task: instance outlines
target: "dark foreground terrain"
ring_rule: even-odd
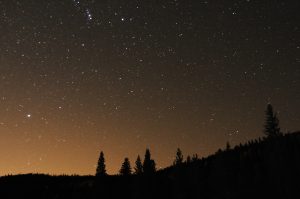
[[[300,132],[262,140],[255,140],[243,145],[223,151],[219,151],[215,154],[211,156],[161,170],[152,175],[130,176],[105,176],[101,177],[87,176],[59,176],[37,175],[30,174],[26,175],[10,176],[0,177],[0,199],[26,198],[35,199],[67,199],[112,198],[172,198],[176,199],[193,198],[218,199],[227,198],[242,199],[253,198],[300,198]]]

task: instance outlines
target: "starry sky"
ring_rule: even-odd
[[[143,157],[146,147],[149,147],[159,169],[172,164],[177,146],[181,148],[184,155],[198,153],[200,157],[214,153],[218,148],[224,148],[227,141],[234,145],[263,135],[264,111],[268,102],[272,103],[279,115],[281,128],[284,132],[300,130],[300,30],[300,2],[296,0],[287,1],[281,0],[154,0],[5,0],[0,3],[0,175],[24,173],[77,174],[83,175],[95,173],[95,168],[100,150],[104,151],[108,173],[113,174],[118,172],[124,157],[128,157],[133,165],[138,153]]]

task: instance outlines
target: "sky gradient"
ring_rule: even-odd
[[[225,147],[227,141],[234,145],[263,135],[264,113],[267,103],[271,102],[278,114],[282,132],[300,130],[300,60],[299,1],[237,0],[224,1],[176,0],[147,1],[143,0],[55,0],[47,1],[29,0],[23,1],[12,0],[0,2],[0,175],[24,173],[77,174],[94,174],[100,150],[104,151],[108,173],[117,173],[124,158],[128,156],[132,164],[139,153],[143,158],[146,147],[149,147],[159,169],[172,163],[177,147],[181,148],[184,155],[198,153],[200,157],[214,153],[217,149]]]

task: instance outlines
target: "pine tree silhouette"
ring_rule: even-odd
[[[100,156],[99,158],[97,167],[96,172],[96,176],[102,176],[106,175],[106,169],[104,155],[103,151],[100,152]]]
[[[136,160],[135,165],[134,171],[135,169],[135,174],[139,175],[143,173],[143,167],[139,154]]]
[[[268,136],[269,137],[274,137],[280,135],[279,119],[277,117],[276,113],[274,114],[272,105],[270,104],[268,104],[267,107],[266,112],[265,110],[266,118],[264,128],[264,134]]]
[[[150,150],[148,149],[146,149],[145,156],[143,164],[143,173],[146,174],[153,174],[156,170],[156,166],[155,161],[151,159],[151,157]]]
[[[132,172],[129,159],[127,158],[125,158],[121,168],[120,170],[120,174],[126,176],[131,175]]]
[[[191,158],[189,154],[186,159],[186,163],[188,164],[191,163]]]
[[[175,165],[179,165],[183,163],[183,158],[182,151],[178,148],[177,150],[175,159],[173,164]]]
[[[226,145],[226,149],[227,151],[231,149],[231,146],[229,142],[227,140]]]
[[[198,159],[198,154],[193,154],[192,159],[191,161],[194,162],[198,160],[199,158]]]

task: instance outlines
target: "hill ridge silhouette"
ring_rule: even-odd
[[[257,140],[252,140],[242,145],[238,145],[231,149],[219,150],[214,154],[204,158],[194,160],[189,163],[185,162],[162,169],[151,175],[134,175],[126,176],[110,175],[97,177],[93,176],[52,176],[44,174],[28,174],[0,177],[0,198],[43,198],[47,199],[62,198],[72,198],[76,199],[83,198],[182,198],[251,198],[255,197],[290,198],[294,198],[299,195],[300,185],[298,181],[300,176],[300,132],[295,132],[275,137],[270,137]]]

